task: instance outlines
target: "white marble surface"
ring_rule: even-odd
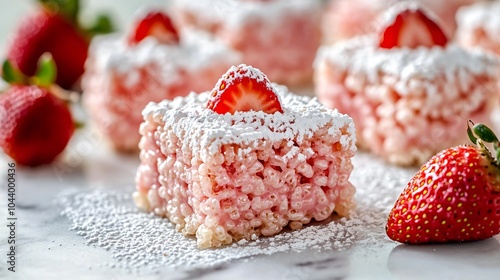
[[[68,147],[65,158],[52,165],[35,169],[17,167],[16,172],[17,176],[16,209],[17,222],[16,239],[16,274],[6,270],[7,253],[7,202],[6,175],[8,158],[0,155],[0,236],[0,279],[207,279],[386,279],[498,279],[500,272],[500,236],[484,241],[463,244],[412,246],[399,245],[382,236],[383,226],[375,229],[373,242],[366,244],[356,244],[343,250],[288,252],[267,256],[260,256],[238,260],[208,268],[194,269],[163,269],[159,273],[145,272],[139,275],[131,274],[126,270],[109,268],[115,261],[110,252],[98,247],[84,245],[84,238],[69,230],[69,221],[60,215],[60,210],[52,201],[67,191],[87,192],[96,189],[130,192],[134,189],[133,181],[138,160],[136,155],[116,155],[101,142],[100,134],[79,132]],[[0,0],[0,48],[4,45],[7,32],[20,13],[30,8],[27,0],[17,1]],[[92,8],[109,7],[114,9],[123,24],[135,8],[146,1],[89,0]],[[355,168],[360,164],[369,164],[365,161],[355,161]],[[162,1],[147,1],[157,3]]]
[[[382,234],[383,226],[373,229],[374,240],[367,244],[355,243],[346,249],[338,250],[309,250],[299,253],[291,251],[268,256],[258,256],[233,261],[209,268],[164,269],[133,274],[124,269],[110,268],[117,260],[112,258],[111,253],[101,248],[85,245],[85,239],[69,229],[69,221],[60,215],[60,209],[53,201],[67,191],[88,192],[94,190],[131,192],[134,188],[133,179],[138,161],[136,155],[117,155],[102,144],[99,134],[79,132],[70,145],[65,157],[52,165],[35,169],[17,167],[16,215],[18,219],[16,237],[17,253],[16,273],[6,272],[3,264],[0,272],[0,278],[11,279],[218,279],[410,279],[496,279],[500,273],[500,236],[484,241],[461,244],[415,246],[400,245],[389,240]],[[2,264],[6,261],[8,231],[6,226],[0,226],[0,254]],[[0,200],[1,224],[6,225],[7,200],[5,183],[0,186]],[[355,160],[355,167],[366,168],[370,166],[370,156],[360,154],[361,158]],[[0,163],[0,180],[5,182],[8,158],[3,157]],[[359,184],[363,179],[353,179]],[[372,164],[381,164],[375,159]],[[362,189],[364,185],[357,185],[358,189]]]

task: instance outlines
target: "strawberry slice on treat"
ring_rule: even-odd
[[[0,146],[6,154],[19,164],[29,166],[36,166],[52,162],[65,148],[74,132],[75,126],[71,113],[65,100],[61,100],[56,94],[61,95],[63,91],[53,84],[56,73],[56,65],[50,56],[42,56],[40,64],[35,77],[26,77],[7,60],[3,65],[2,78],[12,85],[0,94]]]
[[[247,65],[242,64],[236,67],[232,66],[219,80],[214,88],[208,101],[206,107],[217,113],[222,114],[228,113],[233,114],[238,111],[242,112],[247,111],[262,111],[271,114],[278,112],[284,113],[279,98],[275,89],[267,77],[258,69]]]
[[[467,130],[470,139],[476,146],[463,145],[444,150],[433,157],[416,173],[398,199],[389,215],[386,227],[386,232],[389,238],[395,241],[412,244],[431,243],[458,242],[480,240],[489,238],[500,233],[500,144],[496,136],[489,128],[482,124],[477,124]],[[489,152],[486,143],[492,143],[494,155]]]
[[[179,42],[179,35],[171,20],[169,16],[163,12],[158,10],[152,10],[138,17],[132,28],[129,36],[128,41],[130,45],[134,45],[140,42],[145,38],[151,36],[156,38],[160,43],[165,44],[174,44]]]
[[[93,34],[110,32],[112,28],[109,18],[103,15],[99,16],[94,26],[84,29],[78,22],[79,0],[37,0],[41,3],[36,8],[34,12],[24,17],[13,34],[6,51],[8,60],[17,68],[21,70],[26,76],[33,76],[37,69],[37,64],[42,54],[47,52],[51,54],[57,66],[58,71],[56,83],[66,89],[73,88],[84,71],[84,64],[87,56],[90,38]]]
[[[415,3],[410,2],[397,4],[387,11],[384,15],[382,21],[384,22],[380,36],[379,47],[389,49],[397,47],[402,47],[415,48],[421,46],[429,47],[436,46],[445,46],[448,41],[447,37],[442,28],[420,7]]]

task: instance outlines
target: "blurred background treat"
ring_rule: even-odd
[[[184,29],[179,31],[165,8],[140,8],[124,31],[102,36],[93,40],[90,47],[85,73],[82,78],[83,104],[89,114],[89,119],[103,134],[117,151],[137,151],[139,140],[139,127],[143,119],[141,112],[149,102],[159,102],[165,99],[171,100],[179,96],[184,96],[193,91],[197,93],[211,90],[222,75],[233,65],[239,64],[240,58],[239,54],[203,30]]]
[[[404,1],[394,5],[383,15],[378,23],[380,28],[375,34],[362,34],[321,48],[315,63],[315,92],[319,100],[325,105],[338,110],[351,116],[356,124],[358,147],[366,149],[384,158],[391,163],[405,165],[420,165],[442,149],[467,142],[466,135],[460,132],[466,129],[467,119],[490,124],[491,108],[497,103],[496,84],[498,77],[498,62],[496,58],[483,52],[468,52],[446,37],[446,33],[428,13],[425,5],[414,2]]]
[[[291,86],[310,84],[312,76],[312,65],[316,51],[320,44],[321,40],[320,20],[323,1],[285,0],[212,0],[205,1],[189,0],[174,0],[174,9],[180,28],[193,27],[203,29],[210,32],[234,49],[242,54],[242,62],[260,69],[274,82]]]

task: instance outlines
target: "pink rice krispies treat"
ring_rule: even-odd
[[[458,26],[456,36],[458,43],[467,48],[480,48],[494,53],[500,56],[500,2],[480,2],[468,7],[461,8],[457,14],[457,22]]]
[[[492,106],[495,102],[495,86],[497,74],[497,62],[493,57],[482,53],[469,52],[451,43],[445,48],[435,47],[379,49],[375,37],[358,37],[320,50],[315,65],[315,92],[321,102],[351,116],[355,122],[359,146],[371,151],[392,163],[404,165],[421,165],[437,152],[454,145],[467,143],[467,136],[465,132],[467,120],[489,123]]]
[[[137,147],[140,137],[138,131],[142,118],[141,112],[148,102],[153,101],[159,102],[164,99],[172,99],[178,96],[185,96],[191,91],[199,92],[211,89],[223,73],[232,65],[240,60],[239,55],[214,39],[207,33],[189,30],[185,30],[181,35],[181,41],[177,44],[161,44],[153,37],[147,38],[133,46],[128,45],[125,39],[115,34],[99,37],[93,40],[90,47],[85,73],[82,81],[83,97],[83,103],[89,114],[89,118],[117,150],[124,151],[137,151]]]
[[[221,0],[214,2],[209,1],[205,3],[195,0],[177,0],[175,3],[177,20],[181,27],[194,27],[208,30],[242,55],[242,62],[260,69],[274,82],[292,86],[311,84],[313,71],[312,64],[317,50],[321,42],[321,8],[320,1],[286,0],[237,0]]]
[[[351,118],[323,106],[317,100],[291,94],[285,87],[277,86],[285,113],[268,114],[252,111],[221,115],[205,108],[209,93],[191,94],[186,97],[159,103],[150,103],[143,112],[144,120],[141,126],[140,156],[141,162],[136,178],[137,190],[134,194],[134,199],[139,208],[168,218],[185,235],[195,235],[200,248],[216,247],[243,239],[249,240],[254,236],[268,236],[276,234],[288,225],[292,229],[298,229],[313,219],[320,221],[330,217],[334,212],[345,217],[354,206],[353,198],[355,189],[348,179],[353,168],[351,160],[355,153],[355,130]]]

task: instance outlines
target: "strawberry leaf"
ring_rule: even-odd
[[[76,23],[78,18],[78,14],[80,9],[80,1],[78,0],[38,0],[44,7],[56,13],[64,15],[67,18],[73,22]]]
[[[480,123],[476,124],[475,125],[470,119],[467,125],[467,133],[469,138],[472,142],[480,147],[480,149],[486,152],[486,156],[493,160],[489,151],[489,150],[484,143],[492,143],[493,148],[495,153],[494,154],[494,160],[496,164],[500,164],[500,144],[498,139],[494,132],[490,128],[485,125]],[[470,124],[474,125],[471,130]]]
[[[95,35],[100,34],[106,34],[111,32],[115,30],[111,18],[106,14],[102,14],[98,15],[93,25],[88,28],[86,28],[86,32],[92,37]]]
[[[480,123],[475,125],[472,127],[474,134],[478,136],[478,138],[487,143],[488,143],[498,142],[498,139],[492,130],[485,125]]]
[[[48,87],[53,84],[56,78],[57,72],[56,65],[52,57],[49,53],[44,53],[41,57],[38,62],[38,68],[36,74],[32,78],[35,84],[44,87]]]
[[[25,84],[26,80],[25,76],[19,69],[15,68],[9,60],[5,60],[2,66],[2,76],[3,80],[10,84]]]

